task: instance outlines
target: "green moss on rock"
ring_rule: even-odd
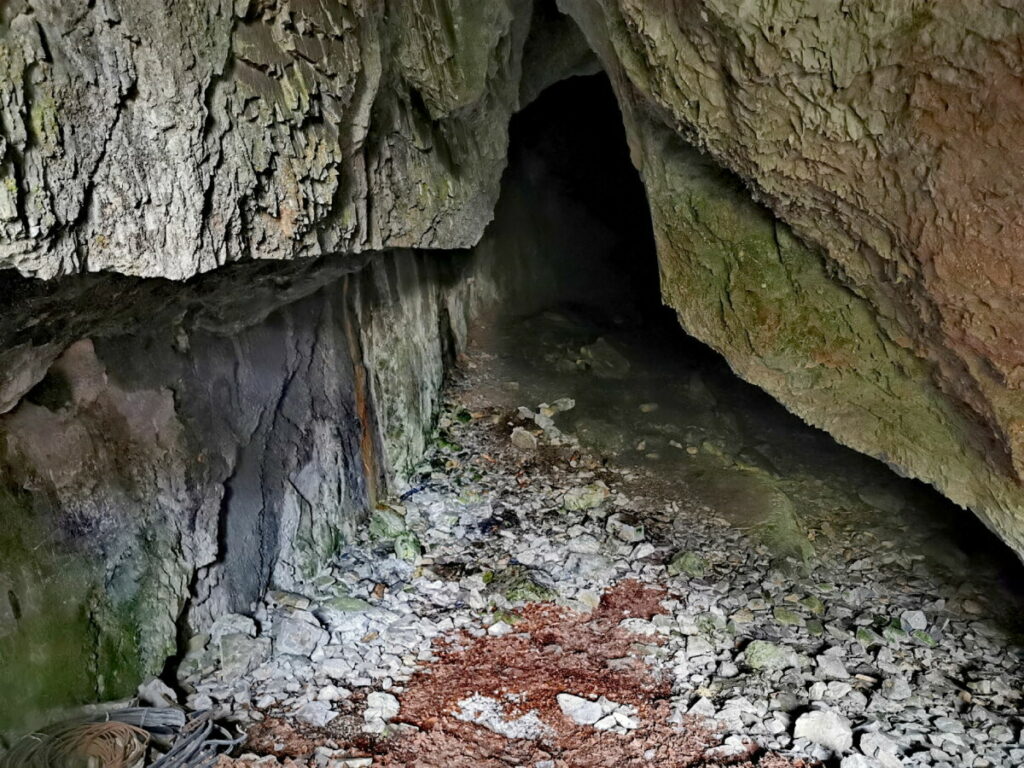
[[[131,606],[111,606],[103,587],[102,570],[92,561],[63,547],[37,514],[29,497],[0,488],[0,690],[18,693],[0,701],[0,731],[13,731],[34,725],[48,711],[130,694],[140,680],[138,630]]]

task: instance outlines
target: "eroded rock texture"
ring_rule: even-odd
[[[558,0],[580,23],[616,85],[655,217],[666,295],[688,329],[723,352],[740,374],[766,389],[811,423],[824,427],[843,442],[887,461],[899,470],[933,483],[949,496],[977,512],[1019,552],[1024,552],[1020,457],[1024,410],[1020,386],[1021,219],[1019,202],[1024,148],[1017,133],[1024,106],[1021,10],[999,2],[813,4],[709,0],[687,3],[628,0]],[[786,225],[771,221],[715,165],[729,167]]]
[[[530,20],[530,0],[410,0],[406,2],[294,0],[212,0],[195,3],[124,0],[15,0],[0,10],[0,265],[42,278],[88,270],[182,279],[243,258],[286,258],[396,247],[450,248],[471,245],[490,219],[504,162],[508,120],[518,101],[520,59]]]

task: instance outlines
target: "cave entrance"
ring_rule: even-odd
[[[510,158],[495,219],[477,252],[509,292],[503,317],[477,328],[473,350],[491,362],[476,395],[515,409],[570,396],[576,407],[559,415],[558,425],[607,462],[642,479],[642,488],[678,507],[697,509],[746,533],[774,559],[802,572],[850,557],[849,567],[867,569],[894,563],[914,570],[914,562],[954,589],[970,591],[965,573],[1010,607],[1002,616],[1016,627],[1024,586],[1020,561],[985,525],[924,484],[901,477],[880,462],[839,445],[829,435],[802,422],[763,391],[739,379],[720,355],[685,333],[673,311],[662,304],[655,239],[643,184],[632,164],[621,115],[606,75],[572,77],[547,89],[512,120]],[[856,558],[846,542],[877,541],[873,557]]]

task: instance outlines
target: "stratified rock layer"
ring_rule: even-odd
[[[491,215],[505,158],[508,120],[518,103],[521,55],[530,21],[530,0],[414,0],[398,3],[357,0],[353,2],[222,0],[205,2],[16,0],[0,10],[0,265],[42,278],[88,270],[182,279],[243,258],[288,258],[396,247],[452,248],[473,245]]]

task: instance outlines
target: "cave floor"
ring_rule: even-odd
[[[332,567],[295,592],[272,592],[256,617],[224,616],[214,628],[210,645],[187,656],[179,674],[193,708],[219,707],[249,725],[248,756],[223,761],[225,765],[364,766],[688,766],[695,765],[1018,766],[1024,763],[1020,726],[1021,684],[1017,563],[936,496],[805,427],[758,392],[736,380],[702,349],[649,326],[611,323],[569,309],[480,327],[449,388],[434,443],[412,485],[375,513],[362,539],[343,550]]]

